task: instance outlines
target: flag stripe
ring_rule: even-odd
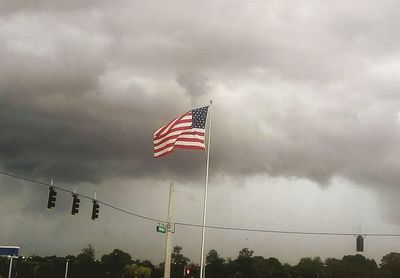
[[[159,136],[154,136],[154,139],[160,139],[166,136],[167,136],[172,133],[175,132],[179,133],[185,130],[191,130],[191,123],[185,123],[183,124],[178,124],[175,126],[171,127],[168,131],[168,133],[157,135]]]
[[[184,147],[180,146],[175,146],[175,148],[186,149],[200,150],[204,150],[206,149],[202,147],[192,146],[188,146]],[[157,153],[157,156],[155,153],[154,157],[156,157],[156,158],[165,156],[173,152],[173,148],[170,149],[165,151],[161,153]]]
[[[184,132],[174,132],[165,137],[162,138],[157,140],[154,140],[154,145],[157,146],[160,144],[162,144],[164,142],[174,138],[178,138],[179,136],[184,137],[186,137],[192,135],[196,135],[204,138],[204,132],[192,131],[186,131]]]
[[[168,147],[169,146],[176,144],[180,144],[180,142],[185,142],[202,143],[204,146],[204,138],[175,138],[177,139],[172,139],[167,141],[162,144],[159,145],[154,148],[155,151],[159,151]]]
[[[163,128],[162,128],[158,134],[158,135],[162,135],[163,134],[172,126],[177,122],[181,120],[182,118],[186,116],[187,115],[184,115],[180,116],[173,120],[173,121]]]
[[[158,157],[166,155],[172,152],[174,148],[187,149],[202,150],[206,150],[205,146],[195,145],[179,145],[175,144],[174,146],[173,144],[167,148],[163,149],[165,150],[155,152],[154,155],[154,157]]]
[[[184,118],[186,119],[187,117],[185,116],[191,115],[191,112],[188,112],[178,117],[171,122],[166,126],[162,127],[160,131],[158,131],[156,136],[159,136],[165,134],[169,131],[170,127],[175,125],[176,122],[180,121]],[[191,120],[191,117],[190,118]]]
[[[203,147],[204,145],[204,141],[196,141],[190,140],[192,141],[186,140],[180,140],[175,143],[176,146],[180,145],[178,146],[196,146]]]
[[[178,145],[176,146],[175,147],[175,148],[188,149],[204,150],[205,150],[205,147],[199,146],[182,146]]]

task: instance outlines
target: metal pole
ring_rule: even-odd
[[[10,262],[9,269],[8,278],[11,278],[12,272],[12,267],[13,257],[15,256],[11,256],[10,258]]]
[[[209,115],[208,136],[207,157],[206,167],[206,171],[205,190],[204,198],[203,217],[202,238],[201,253],[200,274],[200,278],[206,277],[205,276],[205,272],[203,276],[204,260],[204,253],[205,233],[206,218],[207,208],[207,201],[208,189],[209,169],[209,161],[211,140],[211,112],[212,100],[210,100],[209,111]]]
[[[68,269],[69,259],[67,259],[66,262],[65,274],[65,278],[67,278],[68,274]]]
[[[175,190],[174,188],[174,184],[170,182],[169,199],[168,214],[168,218],[167,220],[168,224],[166,236],[165,256],[164,277],[165,278],[170,278],[171,260],[171,253],[172,233],[172,228],[173,222],[172,224],[173,206],[173,194]]]

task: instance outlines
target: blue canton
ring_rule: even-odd
[[[192,110],[192,128],[198,128],[205,129],[207,116],[208,108],[208,106],[204,107],[203,107],[195,109]]]

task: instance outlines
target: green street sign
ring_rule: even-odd
[[[167,229],[167,227],[165,226],[159,225],[156,227],[156,231],[162,233],[166,233]]]

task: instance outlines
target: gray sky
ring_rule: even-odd
[[[177,184],[176,220],[201,224],[205,161],[205,152],[178,150],[166,158],[152,159],[152,135],[155,130],[179,114],[214,100],[208,220],[209,225],[332,232],[400,233],[399,197],[400,163],[400,96],[400,47],[398,1],[254,1],[247,3],[240,1],[176,1],[172,4],[159,1],[42,1],[28,3],[21,1],[2,1],[0,5],[0,169],[42,181],[54,179],[58,185],[90,195],[97,191],[98,198],[134,212],[157,218],[166,218],[169,181]],[[154,232],[154,223],[135,218],[102,207],[98,222],[90,221],[91,202],[82,199],[82,210],[76,217],[69,216],[70,196],[59,193],[55,211],[46,211],[47,188],[0,176],[1,245],[20,245],[23,254],[76,254],[88,243],[93,244],[99,255],[120,248],[139,258],[147,258],[157,263],[163,260],[164,237]],[[253,248],[257,255],[277,257],[284,262],[296,263],[303,256],[339,257],[354,253],[355,239],[350,237],[293,236],[220,231],[211,231],[206,235],[207,250],[214,248],[225,257],[235,257],[242,247]],[[179,227],[174,238],[174,244],[183,246],[184,254],[199,263],[200,229]],[[365,255],[378,259],[383,255],[400,248],[397,238],[367,238]]]

